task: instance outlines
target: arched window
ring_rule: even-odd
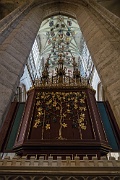
[[[18,86],[16,92],[16,93],[14,97],[14,101],[21,102],[25,102],[26,100],[26,88],[24,84],[20,84],[19,88]]]
[[[21,92],[20,97],[20,102],[25,102],[26,100],[26,88],[24,84],[20,84],[20,87],[18,88],[21,88],[20,94]]]
[[[101,82],[99,82],[97,88],[97,100],[100,101],[104,101],[105,99],[105,97],[103,87]]]

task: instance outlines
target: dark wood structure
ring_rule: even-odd
[[[55,158],[61,154],[63,158],[68,155],[72,158],[77,155],[81,157],[86,155],[86,154],[90,157],[96,155],[99,157],[106,154],[110,149],[101,120],[96,103],[95,97],[94,96],[95,92],[90,88],[86,87],[72,86],[66,86],[60,87],[54,86],[50,87],[44,86],[32,88],[28,93],[28,98],[25,107],[21,123],[16,140],[14,147],[14,151],[18,154],[23,155],[30,155],[37,154],[37,156],[42,155],[46,157],[51,155]]]

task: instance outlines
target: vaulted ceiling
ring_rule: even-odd
[[[25,0],[0,0],[0,19],[4,18],[6,16],[14,10],[25,2]]]
[[[62,58],[64,59],[64,65],[67,71],[67,73],[72,73],[73,69],[73,61],[75,60],[81,73],[81,75],[90,78],[91,74],[93,70],[93,63],[88,49],[81,31],[79,26],[76,20],[70,17],[60,15],[50,17],[44,20],[41,25],[36,37],[26,65],[27,65],[28,71],[32,80],[33,81],[41,76],[42,71],[47,60],[48,58],[49,60],[49,71],[51,74],[55,73],[55,69],[57,68],[59,58],[62,54]]]
[[[120,0],[97,0],[97,2],[106,8],[114,14],[118,16],[119,18],[120,16]]]

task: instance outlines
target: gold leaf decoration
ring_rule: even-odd
[[[86,111],[86,107],[79,107],[79,110],[82,111]]]
[[[50,128],[50,124],[46,124],[45,128],[47,129],[45,130],[49,130]]]
[[[59,105],[57,108],[56,106],[56,110],[60,110],[60,109]]]
[[[66,123],[62,123],[62,125],[65,129],[67,126],[67,124]]]
[[[67,113],[70,113],[70,109],[67,109]]]
[[[85,99],[80,99],[81,104],[82,103],[85,103]]]
[[[39,107],[37,110],[39,111],[37,112],[41,112],[42,110],[43,109]]]
[[[35,120],[35,123],[33,127],[36,128],[37,128],[40,122],[41,122],[40,119],[36,119],[38,120]]]
[[[74,109],[78,109],[78,105],[76,103],[74,106]]]
[[[85,114],[81,113],[79,118],[78,121],[79,127],[84,130],[86,130],[86,125],[84,124],[85,118]]]
[[[40,105],[40,101],[37,101],[36,106],[39,106]]]
[[[39,117],[44,114],[42,112],[38,112],[37,117]]]
[[[63,117],[66,117],[66,114],[63,113]]]
[[[56,107],[57,103],[55,100],[53,103],[53,107]]]

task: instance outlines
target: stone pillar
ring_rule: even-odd
[[[26,15],[23,14],[24,17],[20,20],[19,19],[19,23],[15,25],[11,33],[7,32],[10,30],[6,28],[5,32],[9,34],[5,39],[0,46],[0,125],[1,123],[4,115],[8,108],[14,93],[15,93],[17,86],[19,83],[20,77],[21,77],[30,52],[35,38],[40,26],[42,19],[42,10],[37,8],[33,9]],[[4,36],[5,33],[2,35]]]
[[[103,85],[104,89],[105,92],[109,101],[116,119],[119,126],[120,128],[120,118],[119,120],[120,114],[120,42],[119,44],[120,38],[120,30],[119,32],[120,26],[120,19],[111,13],[103,7],[97,4],[97,2],[90,0],[90,3],[88,4],[88,8],[79,8],[77,12],[77,19],[84,37],[89,50],[92,57],[92,59],[97,70]]]

